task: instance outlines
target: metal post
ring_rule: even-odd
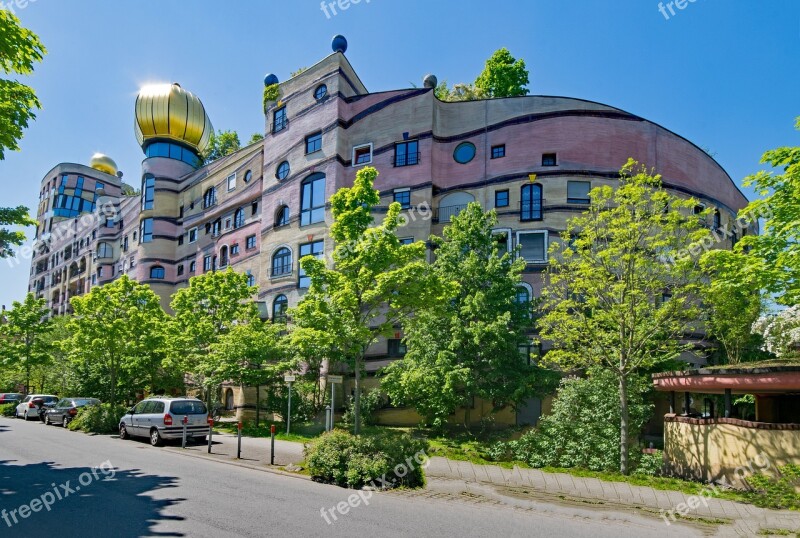
[[[331,407],[330,426],[330,430],[333,430],[335,425],[335,389],[336,383],[331,383]]]
[[[288,402],[287,425],[287,436],[290,432],[291,416],[291,406],[292,388],[292,384],[290,381],[288,384]]]
[[[209,418],[208,421],[209,426],[208,441],[208,454],[211,454],[212,447],[213,441],[213,425],[214,423],[213,418]]]
[[[732,393],[731,389],[725,389],[724,400],[724,418],[730,418],[731,414],[732,400]]]
[[[182,449],[186,449],[187,437],[187,432],[188,416],[184,416],[182,420]]]
[[[270,465],[274,465],[275,453],[275,435],[276,429],[274,424],[270,426],[271,440],[271,456],[270,461],[271,461]]]
[[[330,405],[328,405],[325,409],[326,412],[325,417],[325,431],[330,431],[331,429],[331,418],[332,410]]]
[[[238,440],[237,455],[237,459],[241,459],[241,449],[242,427],[242,422],[238,422],[237,426]]]

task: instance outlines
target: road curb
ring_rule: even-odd
[[[224,464],[254,470],[310,481],[312,481],[310,476],[289,472],[278,469],[274,469],[267,467],[255,465],[230,459],[224,459],[197,453],[189,452],[180,448],[166,447],[162,447],[163,450],[185,456]]]

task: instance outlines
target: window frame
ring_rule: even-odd
[[[257,247],[256,236],[257,235],[253,234],[246,237],[246,251],[252,250],[256,248]],[[250,246],[250,243],[252,239],[252,246]]]
[[[521,222],[539,221],[543,220],[543,209],[544,205],[543,186],[539,183],[528,183],[521,186],[520,191],[520,210],[519,217]],[[525,191],[530,191],[529,199],[528,203],[531,208],[525,209]],[[537,196],[538,192],[538,211],[536,202]]]
[[[420,161],[419,140],[415,139],[413,140],[404,140],[404,141],[395,143],[395,153],[393,161],[393,167],[401,167],[417,165]],[[404,159],[402,164],[398,164],[399,160],[399,155],[398,150],[402,145],[404,148]],[[416,149],[414,152],[409,152],[409,147],[412,143]],[[413,159],[408,157],[413,154]]]
[[[326,197],[327,179],[325,174],[321,173],[316,173],[306,177],[301,183],[300,210],[300,226],[306,226],[315,224],[325,222],[326,203],[325,199]],[[315,191],[314,187],[321,179],[323,204],[314,206]],[[310,184],[309,199],[308,207],[306,207],[306,186]]]
[[[307,256],[313,256],[319,259],[324,257],[325,248],[324,239],[320,239],[314,241],[303,243],[298,246],[298,254],[297,258],[298,270],[298,274],[297,285],[298,289],[308,289],[310,286],[310,278],[305,273],[300,264],[301,259]],[[316,245],[321,243],[321,251],[315,255],[314,251],[314,245]],[[307,254],[303,254],[303,247],[311,247],[311,252]],[[303,284],[304,280],[308,280],[308,285],[304,286]]]
[[[506,156],[506,144],[499,144],[491,146],[490,158],[491,160],[503,158]]]
[[[516,244],[519,248],[518,253],[518,257],[522,257],[526,262],[526,264],[544,264],[548,262],[548,247],[549,243],[548,230],[522,230],[516,232]],[[539,260],[529,260],[523,256],[520,238],[523,235],[538,235],[543,235],[543,259]]]
[[[510,189],[501,189],[499,190],[495,190],[495,194],[494,207],[499,208],[510,207]],[[498,195],[505,193],[505,204],[498,204]]]
[[[305,136],[305,155],[310,155],[322,151],[323,139],[323,135],[322,131],[318,131]],[[310,144],[312,144],[315,149],[310,149]]]
[[[590,193],[592,189],[591,181],[579,180],[567,180],[567,203],[572,204],[585,205],[589,205],[591,201]],[[588,189],[586,194],[586,198],[570,197],[570,184],[575,185],[579,184],[584,185],[588,185]]]
[[[226,179],[227,191],[230,192],[235,190],[237,186],[236,182],[237,178],[237,174],[235,172],[232,174],[228,175]]]
[[[351,167],[356,167],[371,164],[373,161],[373,143],[367,143],[354,146],[352,150],[351,159]],[[361,162],[358,161],[358,154],[359,150],[363,150],[367,149],[368,160]]]
[[[400,203],[402,209],[406,210],[411,208],[411,188],[398,188],[393,190],[393,202]],[[407,198],[407,201],[400,201],[399,197]]]
[[[271,278],[285,277],[292,274],[293,268],[293,254],[291,249],[286,246],[281,246],[274,251],[271,258],[270,272]]]
[[[271,132],[275,134],[284,130],[288,127],[288,119],[285,105],[278,108],[273,111],[273,120]]]
[[[542,162],[541,166],[545,167],[549,167],[558,166],[558,162],[557,153],[553,152],[549,153],[543,153],[541,162]],[[552,157],[552,162],[551,160]]]
[[[282,181],[289,177],[291,172],[291,168],[288,160],[283,160],[276,168],[275,176],[278,181]],[[284,167],[285,164],[285,173],[283,176],[281,171]]]
[[[188,234],[188,240],[189,244],[196,243],[198,239],[198,227],[194,227],[189,229]]]
[[[468,164],[474,160],[477,155],[477,147],[473,142],[469,141],[463,141],[456,146],[453,151],[453,158],[456,163],[464,165]],[[471,148],[472,154],[469,159],[463,160],[459,159],[457,155],[462,148]]]
[[[155,265],[150,267],[149,272],[149,278],[155,280],[164,280],[165,278],[166,272],[164,267],[160,265]]]

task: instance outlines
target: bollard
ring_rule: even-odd
[[[238,438],[237,459],[241,459],[241,449],[242,427],[242,423],[241,421],[237,423]]]
[[[330,405],[329,404],[326,408],[325,425],[325,431],[329,431],[333,428],[331,428],[332,410]]]
[[[182,449],[186,449],[187,438],[187,434],[188,416],[184,416],[182,420]]]
[[[275,448],[275,438],[276,428],[274,424],[270,426],[271,440],[271,465],[275,465],[274,464],[275,455],[274,457]]]
[[[212,447],[213,429],[214,422],[213,418],[208,417],[208,422],[209,427],[208,440],[208,454],[211,454]]]

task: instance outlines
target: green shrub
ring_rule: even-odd
[[[89,433],[108,434],[117,432],[119,428],[119,422],[123,415],[127,413],[128,408],[122,405],[100,404],[101,405],[87,406],[79,409],[75,419],[69,423],[69,429],[75,431],[79,430]]]
[[[317,481],[335,484],[343,487],[360,488],[366,485],[377,487],[408,487],[412,488],[424,486],[424,477],[423,466],[427,466],[427,455],[428,445],[426,441],[415,439],[408,435],[385,432],[373,435],[355,436],[340,429],[325,434],[316,441],[306,447],[306,460],[312,478]]]
[[[361,419],[361,426],[367,426],[374,425],[377,420],[377,414],[384,404],[384,398],[379,388],[363,393],[360,399]],[[355,405],[353,396],[350,396],[344,413],[342,417],[342,423],[348,428],[353,426],[355,422]]]
[[[660,450],[656,450],[652,453],[643,453],[639,459],[638,463],[635,468],[633,474],[643,476],[660,476],[663,474],[664,466],[663,451]]]
[[[9,417],[14,417],[16,412],[16,408],[17,404],[15,403],[4,404],[0,405],[0,416]]]
[[[616,377],[608,371],[594,371],[586,378],[567,378],[562,381],[550,415],[543,417],[537,428],[523,435],[519,440],[507,443],[507,449],[512,459],[523,461],[534,467],[557,467],[564,468],[577,467],[599,471],[618,470],[620,458],[620,408]],[[638,433],[652,412],[652,405],[646,402],[644,396],[650,388],[646,377],[632,379],[629,384],[629,429],[631,440],[631,464],[635,469],[640,454],[634,449]],[[495,447],[492,452],[499,454],[504,447]]]
[[[748,477],[746,481],[751,490],[747,495],[751,502],[757,506],[775,509],[785,509],[800,510],[800,495],[797,490],[800,486],[800,465],[786,465],[777,469],[777,476],[768,475],[760,472]]]

